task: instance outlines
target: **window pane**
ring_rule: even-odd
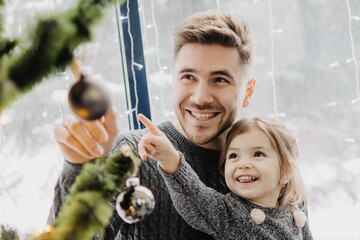
[[[360,25],[360,2],[355,0],[345,1],[288,1],[284,0],[270,1],[249,0],[245,1],[231,0],[196,1],[184,0],[177,1],[161,0],[139,0],[143,35],[152,110],[154,122],[175,118],[171,102],[171,72],[173,68],[173,47],[171,31],[176,25],[195,12],[218,9],[232,13],[249,24],[257,45],[253,71],[253,75],[257,82],[251,105],[240,114],[239,118],[246,116],[273,116],[277,114],[278,118],[296,131],[299,138],[300,152],[299,164],[307,190],[310,222],[315,239],[356,239],[360,237],[360,231],[356,226],[360,226],[360,219],[356,213],[360,213],[360,129],[359,125],[360,111],[360,101],[352,104],[353,99],[359,99]],[[352,26],[349,30],[349,16]]]

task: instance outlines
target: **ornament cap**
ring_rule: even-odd
[[[126,181],[126,185],[127,187],[131,187],[134,186],[132,187],[138,186],[140,185],[140,181],[138,177],[130,177],[132,178],[128,178]]]

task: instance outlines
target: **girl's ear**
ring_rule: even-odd
[[[290,181],[291,177],[293,174],[296,168],[296,166],[294,162],[290,162],[289,170],[288,168],[286,172],[284,172],[284,173],[281,179],[280,178],[280,183],[281,185],[285,185]]]

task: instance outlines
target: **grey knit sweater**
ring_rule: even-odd
[[[114,239],[121,240],[125,239],[172,240],[180,239],[189,240],[193,239],[200,240],[213,239],[213,237],[192,228],[183,220],[174,207],[164,181],[157,168],[157,162],[151,159],[149,159],[140,166],[138,175],[142,184],[153,191],[156,203],[153,213],[148,217],[142,221],[135,224],[126,224],[115,212],[105,232],[105,239],[111,240]],[[224,179],[218,172],[218,163],[220,156],[220,152],[205,149],[193,144],[180,134],[170,122],[164,122],[158,126],[167,136],[178,151],[183,153],[190,165],[194,170],[202,181],[208,186],[224,193],[228,192]],[[55,187],[54,200],[49,217],[48,222],[53,222],[55,217],[58,213],[60,207],[64,202],[67,193],[81,169],[81,165],[75,165],[65,161],[63,169],[59,177]],[[127,143],[137,151],[137,145],[143,135],[148,132],[145,130],[137,130],[119,135],[113,151],[118,150],[122,144]]]
[[[298,239],[313,239],[307,221],[302,228],[298,228],[295,224],[293,217],[293,212],[289,210],[274,208],[265,208],[252,203],[242,198],[231,192],[224,194],[220,193],[215,190],[204,185],[190,166],[184,159],[184,155],[180,153],[181,157],[180,165],[176,173],[170,174],[165,173],[159,166],[158,168],[165,180],[175,207],[189,225],[213,236],[217,239],[229,240],[236,239]],[[258,225],[254,222],[250,216],[250,211],[255,208],[262,210],[265,214],[265,221]]]

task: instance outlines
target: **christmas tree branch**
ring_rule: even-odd
[[[5,225],[0,225],[0,240],[18,240],[20,239],[17,232],[16,231],[16,230],[9,227],[3,226]]]
[[[17,48],[13,49],[16,43],[4,38],[0,39],[0,68],[1,72],[0,79],[0,112],[16,99],[22,94],[27,92],[37,83],[57,69],[64,69],[72,60],[74,50],[81,44],[91,41],[92,37],[92,30],[95,24],[99,22],[103,16],[106,8],[117,0],[80,0],[76,7],[65,12],[56,14],[52,16],[39,17],[35,28],[31,30],[29,38],[32,41],[23,49]],[[3,30],[3,16],[0,16],[0,37]],[[5,1],[0,0],[0,7]],[[120,0],[121,4],[125,0]],[[1,57],[2,51],[4,55]]]
[[[5,19],[3,12],[5,8],[5,0],[0,0],[0,37],[1,37],[5,29],[4,24],[4,17]]]
[[[47,231],[34,239],[38,240],[63,239],[77,239],[82,240],[91,239],[97,234],[101,233],[108,224],[110,218],[113,214],[114,209],[109,203],[117,194],[121,188],[125,185],[125,181],[130,177],[135,175],[137,171],[137,167],[141,164],[141,160],[137,157],[133,151],[128,145],[124,145],[119,151],[107,158],[99,158],[95,161],[84,165],[82,171],[77,177],[74,184],[72,186],[64,204],[61,209],[58,216],[48,232]]]
[[[5,2],[4,0],[0,0],[0,58],[5,55],[10,53],[9,52],[15,47],[16,43],[16,41],[12,39],[8,38],[5,38],[2,36],[5,30],[5,26],[4,22],[5,17],[4,13],[5,9]]]

